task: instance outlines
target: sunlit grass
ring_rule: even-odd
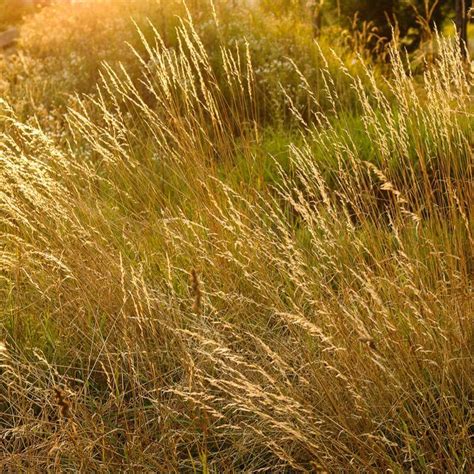
[[[250,41],[228,41],[215,33],[212,12],[206,28],[190,15],[176,20],[177,30],[145,29],[130,54],[104,48],[88,57],[77,36],[70,39],[71,52],[83,51],[91,75],[101,50],[109,62],[95,71],[100,83],[85,96],[69,94],[88,83],[65,75],[61,85],[60,67],[73,59],[66,54],[48,65],[47,54],[64,34],[55,29],[46,41],[35,43],[37,18],[25,29],[24,54],[4,67],[37,80],[31,88],[11,81],[3,88],[0,119],[0,368],[5,384],[0,387],[1,466],[12,471],[259,472],[381,472],[472,471],[471,446],[473,270],[472,79],[454,42],[438,37],[438,56],[419,78],[408,74],[403,57],[393,48],[385,82],[378,68],[336,56],[323,44],[314,60],[319,71],[295,71],[295,64],[276,65],[270,74],[282,73],[281,96],[269,89],[270,76],[256,70],[261,59]],[[276,35],[277,22],[265,38],[258,38],[259,45]],[[97,25],[109,25],[107,16],[96,18]],[[46,71],[33,71],[43,57]],[[77,65],[70,65],[63,73],[73,75]],[[284,102],[271,106],[277,96]]]

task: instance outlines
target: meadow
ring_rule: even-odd
[[[105,0],[96,4],[53,5],[25,18],[16,52],[0,57],[0,467],[3,472],[452,472],[472,472],[474,307],[473,290],[474,262],[473,73],[453,38],[434,31],[425,48],[408,57],[396,38],[382,50],[366,51],[374,31],[356,32],[331,26],[315,41],[309,24],[296,15],[277,15],[224,2],[191,1]]]

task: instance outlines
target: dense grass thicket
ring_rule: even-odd
[[[296,17],[266,16],[259,10],[223,4],[110,0],[95,4],[49,6],[25,21],[17,53],[0,59],[0,471],[22,472],[472,472],[474,301],[473,77],[453,39],[434,36],[430,56],[414,74],[407,57],[394,41],[381,63],[356,52],[353,43],[333,29],[314,42],[308,25]]]

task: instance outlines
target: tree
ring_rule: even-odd
[[[464,58],[466,58],[468,53],[467,46],[468,48],[467,33],[467,29],[469,6],[467,0],[456,0],[455,11],[456,9],[456,25],[461,51]]]
[[[351,23],[356,14],[361,21],[373,24],[379,30],[380,34],[388,39],[391,37],[391,25],[397,12],[397,5],[399,2],[395,0],[379,0],[375,2],[372,0],[352,0],[339,2],[332,0],[333,8],[338,10],[342,21],[347,21]]]

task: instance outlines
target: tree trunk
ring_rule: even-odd
[[[468,53],[467,31],[467,27],[468,13],[469,8],[467,4],[467,0],[456,0],[456,25],[461,51],[463,58],[466,58]]]

